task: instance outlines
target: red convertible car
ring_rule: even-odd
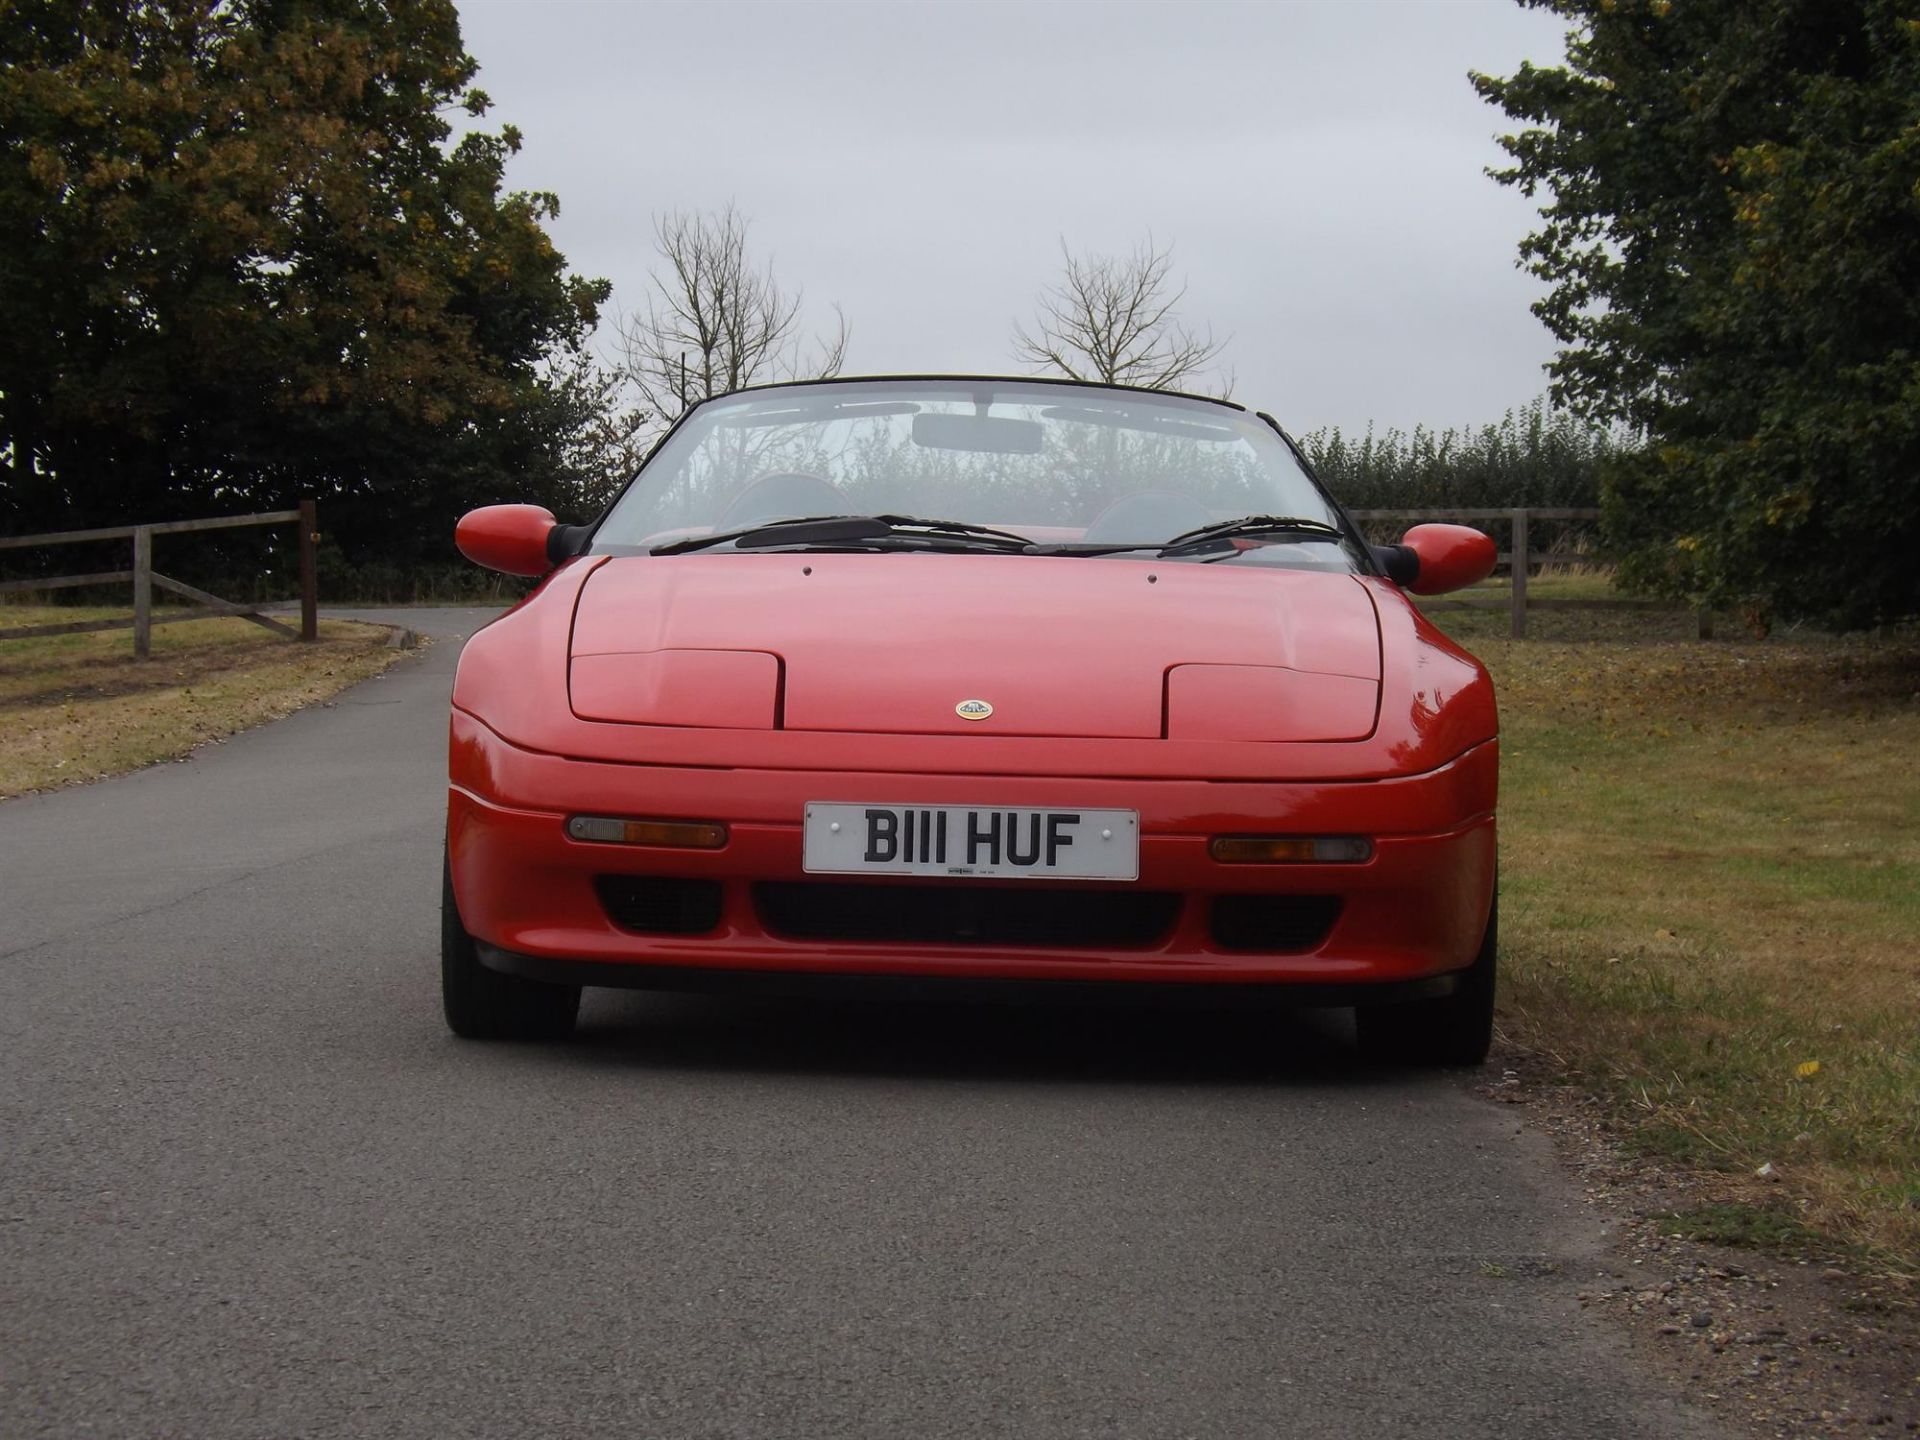
[[[1495,973],[1497,716],[1488,674],[1408,600],[1481,580],[1496,558],[1488,537],[1456,526],[1420,525],[1398,546],[1369,546],[1273,420],[1219,399],[1033,379],[942,377],[828,381],[740,390],[689,409],[597,522],[569,526],[531,505],[488,506],[460,520],[458,547],[477,564],[543,580],[526,600],[473,636],[460,659],[452,706],[442,965],[447,1022],[463,1037],[559,1036],[573,1028],[582,985],[670,988],[860,984],[943,993],[1241,999],[1356,1006],[1361,1045],[1393,1060],[1475,1064],[1489,1046]]]

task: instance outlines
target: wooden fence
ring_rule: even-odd
[[[312,642],[317,638],[317,592],[315,568],[318,511],[310,499],[292,510],[0,538],[0,550],[131,539],[131,569],[0,582],[0,593],[27,592],[132,582],[132,617],[1,628],[0,640],[132,628],[135,658],[149,658],[152,626],[228,616],[243,618],[293,640]],[[299,525],[300,627],[297,631],[252,606],[223,599],[154,570],[152,563],[153,536],[291,523]],[[155,618],[152,611],[155,588],[191,601],[197,607],[184,613]]]
[[[1593,556],[1581,552],[1564,550],[1534,551],[1530,544],[1531,522],[1598,522],[1602,512],[1596,508],[1524,507],[1520,508],[1408,509],[1361,509],[1348,512],[1373,538],[1386,544],[1386,536],[1371,533],[1386,526],[1368,526],[1367,521],[1462,522],[1484,527],[1488,522],[1505,522],[1509,527],[1509,548],[1499,553],[1498,563],[1510,575],[1511,587],[1508,596],[1473,600],[1473,589],[1451,599],[1423,601],[1423,608],[1446,609],[1509,610],[1512,636],[1520,639],[1526,635],[1528,610],[1675,610],[1683,608],[1665,601],[1625,598],[1594,599],[1530,598],[1528,584],[1532,567],[1555,564],[1592,564]],[[1705,640],[1713,636],[1713,618],[1709,609],[1695,609],[1698,636]]]

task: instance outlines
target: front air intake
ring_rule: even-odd
[[[692,935],[708,933],[719,925],[723,893],[719,880],[623,875],[602,875],[595,878],[594,887],[601,904],[614,924],[633,933],[663,935]]]
[[[773,934],[797,940],[856,941],[978,946],[1017,945],[1054,948],[1129,949],[1150,947],[1164,940],[1179,913],[1180,897],[1171,893],[1109,889],[1060,889],[1032,887],[936,886],[766,882],[753,886],[753,896],[762,923]]]
[[[1212,905],[1211,926],[1213,942],[1223,950],[1285,954],[1304,953],[1318,948],[1326,939],[1343,905],[1339,897],[1277,894],[1240,894],[1217,896]]]

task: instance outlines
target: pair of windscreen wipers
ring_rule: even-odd
[[[654,555],[686,553],[730,543],[738,550],[804,549],[905,550],[957,549],[1040,555],[1101,555],[1151,550],[1164,558],[1197,553],[1216,547],[1229,554],[1232,548],[1221,544],[1235,539],[1300,537],[1337,541],[1346,538],[1341,530],[1325,522],[1298,517],[1250,515],[1189,530],[1162,542],[1038,542],[1012,532],[964,522],[897,515],[845,516],[782,519],[750,527],[683,539],[650,548]]]

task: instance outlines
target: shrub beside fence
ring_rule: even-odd
[[[131,628],[135,659],[149,658],[152,626],[228,616],[245,619],[293,640],[311,642],[317,638],[317,590],[314,547],[318,538],[316,504],[308,499],[292,510],[0,538],[0,551],[128,539],[132,542],[130,569],[0,581],[0,593],[21,593],[132,582],[132,617],[0,628],[0,640],[71,634]],[[299,525],[300,627],[297,631],[248,604],[227,600],[155,571],[152,565],[153,536],[290,523]],[[185,613],[154,618],[151,608],[155,589],[192,601],[196,608]]]
[[[1588,507],[1600,504],[1603,471],[1615,458],[1637,449],[1642,441],[1630,432],[1593,424],[1551,406],[1544,397],[1508,413],[1496,424],[1457,428],[1344,432],[1333,426],[1302,434],[1299,441],[1323,484],[1355,508],[1413,507],[1418,509],[1544,507]]]

